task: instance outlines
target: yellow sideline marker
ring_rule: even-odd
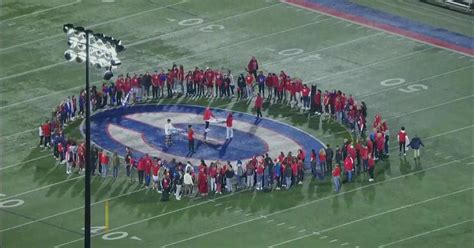
[[[105,202],[105,206],[104,204],[105,210],[105,232],[108,232],[109,228],[109,204],[108,200],[106,201]]]

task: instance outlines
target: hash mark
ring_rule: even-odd
[[[445,159],[449,159],[453,157],[451,156],[446,156]]]
[[[296,226],[292,226],[287,229],[292,229],[296,228]]]
[[[275,221],[272,219],[265,222],[269,223]]]
[[[320,239],[324,239],[328,237],[329,236],[324,236],[320,237]]]
[[[338,239],[335,239],[330,241],[328,242],[331,243],[338,241]]]
[[[132,237],[131,238],[131,239],[138,240],[143,240],[137,237],[138,236],[134,236]]]
[[[215,204],[215,207],[221,206],[223,204],[221,203],[217,203],[219,204]]]
[[[249,213],[244,216],[249,216],[253,214],[251,213]]]
[[[297,232],[301,233],[307,231],[304,229]]]
[[[345,246],[349,244],[350,243],[345,243],[341,244],[341,246]]]
[[[231,205],[230,207],[226,207],[225,210],[227,210],[233,208]]]
[[[279,226],[286,224],[283,222],[278,224],[276,225]]]

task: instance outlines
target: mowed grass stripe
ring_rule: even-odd
[[[444,194],[434,197],[420,201],[417,201],[413,203],[405,205],[375,214],[358,219],[335,226],[319,231],[317,233],[323,233],[343,227],[347,226],[374,218],[405,209],[413,207],[433,201],[441,199],[447,197],[463,193],[469,191],[473,191],[474,187],[467,187],[469,188],[464,188],[450,193]],[[276,247],[293,242],[299,240],[316,235],[317,234],[311,233],[306,235],[305,235],[268,246],[270,248]],[[167,247],[166,245],[161,247]]]

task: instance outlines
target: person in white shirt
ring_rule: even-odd
[[[176,127],[175,129],[171,123],[171,119],[168,119],[166,124],[165,125],[165,145],[168,147],[172,145],[172,136],[176,131]]]
[[[192,196],[193,186],[193,181],[192,176],[190,171],[186,171],[186,174],[185,172],[183,180],[184,186],[184,196],[190,197]]]
[[[40,143],[40,147],[44,147],[43,145],[44,135],[42,127],[42,125],[39,125],[38,132],[39,130]]]

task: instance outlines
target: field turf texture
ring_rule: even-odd
[[[123,170],[118,180],[94,178],[92,184],[92,222],[95,227],[104,225],[106,200],[110,207],[110,227],[106,234],[102,228],[92,237],[93,247],[345,247],[472,247],[473,241],[473,82],[473,58],[406,38],[277,1],[267,0],[147,0],[104,2],[99,0],[65,1],[5,0],[1,2],[0,79],[0,246],[4,248],[43,247],[82,247],[84,177],[77,175],[66,176],[64,166],[57,166],[50,153],[38,148],[37,127],[66,96],[77,95],[84,84],[84,66],[66,62],[62,56],[67,47],[61,28],[64,23],[75,23],[122,39],[127,48],[122,57],[123,64],[117,73],[153,71],[157,66],[170,67],[172,63],[183,64],[186,70],[195,66],[231,69],[235,74],[241,72],[251,56],[256,56],[263,70],[277,72],[283,70],[323,89],[340,89],[367,103],[370,119],[378,112],[387,120],[392,136],[390,159],[376,164],[376,181],[370,184],[365,176],[357,177],[354,183],[344,184],[339,194],[333,194],[330,180],[318,182],[309,179],[290,190],[267,193],[246,191],[222,196],[162,203],[157,193],[141,189],[125,181]],[[474,17],[411,0],[354,0],[355,3],[470,37],[474,36]],[[264,116],[293,125],[334,146],[350,135],[341,127],[278,105],[265,105]],[[425,143],[420,164],[415,164],[410,150],[406,160],[398,157],[395,132],[404,125],[410,136],[418,134]],[[215,100],[210,105],[251,113],[253,103]],[[175,99],[160,102],[207,105],[207,100]],[[101,82],[102,71],[92,70],[92,80],[95,86]],[[70,135],[80,136],[77,128],[70,127]],[[19,203],[18,207],[5,207]]]

